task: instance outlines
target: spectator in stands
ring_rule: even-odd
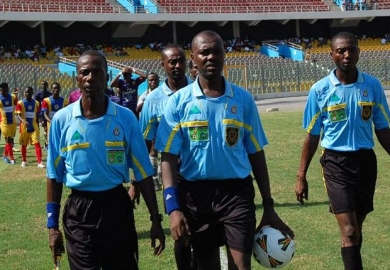
[[[47,54],[47,49],[45,45],[42,45],[40,48],[40,54],[42,58],[46,58]]]
[[[10,51],[5,51],[4,55],[4,59],[6,60],[10,60],[12,57],[12,55]]]
[[[41,89],[35,94],[34,99],[39,102],[39,106],[42,106],[42,103],[44,99],[51,96],[52,94],[48,89],[48,82],[46,81],[42,81],[41,85]],[[47,121],[42,110],[40,110],[37,118],[38,122],[38,126],[40,124],[42,127],[44,131],[45,144],[44,146],[46,150],[47,148]]]
[[[142,71],[136,68],[132,67],[124,67],[115,77],[111,82],[110,87],[118,87],[120,90],[120,105],[128,108],[133,111],[138,119],[138,112],[136,111],[138,95],[138,86],[146,80],[146,74]],[[133,73],[137,74],[140,77],[133,79],[132,76]],[[123,75],[123,79],[119,78]]]
[[[38,168],[46,168],[42,160],[42,153],[41,146],[39,140],[40,136],[39,127],[37,123],[38,122],[36,118],[40,111],[40,106],[39,102],[33,99],[33,92],[34,92],[32,87],[26,87],[24,93],[24,98],[17,103],[16,110],[17,117],[19,118],[20,124],[20,132],[19,141],[21,145],[22,162],[21,164],[22,168],[27,166],[27,146],[29,143],[35,146],[35,152],[38,164]]]
[[[232,84],[222,76],[225,60],[225,53],[222,39],[216,32],[204,31],[193,37],[191,58],[198,68],[199,73],[196,82],[181,89],[169,98],[165,106],[158,128],[156,140],[156,149],[161,151],[162,169],[166,210],[169,216],[171,235],[176,242],[191,243],[198,269],[220,269],[220,246],[228,245],[228,269],[251,269],[252,252],[256,227],[256,208],[254,202],[255,191],[251,172],[262,195],[264,212],[258,228],[267,225],[277,228],[294,238],[293,232],[279,217],[274,209],[274,203],[271,196],[269,179],[265,156],[263,149],[267,142],[253,97],[249,92]],[[183,179],[178,181],[178,169]],[[178,156],[181,160],[178,167]]]
[[[322,168],[322,174],[330,203],[329,210],[336,218],[341,240],[341,254],[344,266],[348,270],[359,270],[363,269],[361,250],[363,238],[362,233],[362,227],[367,215],[373,211],[373,202],[377,177],[377,159],[373,149],[374,145],[373,133],[376,134],[377,139],[386,152],[390,155],[390,134],[389,123],[390,113],[389,108],[383,87],[378,79],[360,71],[356,66],[359,60],[360,51],[356,37],[348,32],[340,32],[332,38],[330,54],[336,67],[329,75],[314,84],[310,89],[304,114],[303,125],[306,129],[306,133],[300,159],[300,164],[297,174],[295,192],[297,200],[302,204],[308,199],[309,188],[306,175],[313,157],[320,141],[323,149],[320,161]]]

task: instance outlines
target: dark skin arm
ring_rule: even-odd
[[[160,255],[165,248],[165,235],[163,231],[159,217],[159,213],[156,195],[155,191],[152,177],[148,177],[136,183],[143,197],[150,214],[152,218],[152,226],[150,232],[151,241],[151,245],[154,249],[154,255]],[[159,241],[159,245],[156,247],[156,239],[160,240]]]
[[[376,128],[375,133],[378,140],[381,145],[390,156],[390,129],[388,128],[384,128],[386,129],[377,130]]]
[[[269,177],[264,150],[251,154],[248,155],[252,168],[252,171],[254,176],[261,195],[263,200],[267,201],[265,200],[272,198],[271,193]],[[283,222],[274,210],[274,206],[266,203],[263,207],[263,215],[260,223],[257,230],[261,229],[264,225],[269,225],[280,230],[285,234],[287,234],[294,239],[294,234],[292,230]]]
[[[57,263],[57,256],[65,252],[64,245],[63,237],[61,231],[57,228],[50,228],[49,231],[49,245],[51,249],[53,261],[56,266]],[[63,185],[62,183],[59,183],[54,179],[47,178],[47,202],[54,202],[60,204],[62,195]]]
[[[51,119],[50,119],[48,111],[46,111],[48,110],[44,111],[44,115],[45,119],[49,122],[51,122]]]
[[[297,173],[296,183],[295,190],[297,200],[303,205],[304,203],[303,199],[308,200],[308,188],[309,190],[306,174],[312,159],[317,149],[320,139],[320,135],[314,135],[307,133],[303,144],[299,169]]]
[[[170,229],[172,238],[176,241],[182,242],[187,246],[189,242],[189,235],[191,234],[188,223],[181,210],[175,210],[169,215],[170,221]],[[177,155],[174,155],[169,153],[161,152],[161,162],[162,176],[164,188],[173,187],[177,187],[177,169],[178,159]]]

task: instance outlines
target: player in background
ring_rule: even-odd
[[[330,54],[336,67],[328,76],[315,83],[310,89],[303,119],[303,126],[307,132],[304,140],[296,182],[295,192],[297,200],[302,204],[308,199],[309,189],[306,174],[321,139],[321,145],[324,149],[320,161],[322,167],[323,177],[330,203],[329,211],[334,214],[339,226],[341,242],[341,254],[345,270],[358,270],[363,269],[361,254],[362,238],[362,226],[367,214],[373,211],[373,201],[377,176],[377,160],[373,149],[374,145],[374,131],[380,144],[390,155],[390,131],[389,126],[390,112],[383,88],[378,79],[360,71],[356,66],[359,60],[360,51],[357,38],[350,32],[341,32],[332,37]]]
[[[119,104],[130,109],[136,116],[138,120],[139,117],[138,113],[136,109],[137,108],[138,90],[139,85],[143,83],[146,79],[146,74],[142,71],[136,68],[132,67],[124,67],[110,83],[110,87],[112,88],[116,87],[119,88],[119,97],[120,99]],[[133,79],[132,76],[133,73],[138,75],[139,77]],[[123,75],[123,79],[119,78]]]
[[[68,104],[71,104],[78,100],[81,96],[81,90],[78,88],[76,89],[69,94],[68,100]]]
[[[137,113],[141,113],[146,97],[155,89],[159,86],[159,82],[160,83],[158,74],[152,72],[148,74],[147,79],[148,84],[148,88],[144,93],[139,96],[138,100],[137,109]],[[154,141],[153,139],[152,144],[149,153],[149,157],[155,173],[154,172],[153,180],[155,188],[156,191],[161,190],[160,184],[161,170],[160,162],[158,162],[158,153],[154,148]]]
[[[194,81],[196,78],[198,74],[198,70],[196,64],[195,66],[192,60],[189,60],[188,62],[189,74],[189,78]]]
[[[5,141],[5,147],[4,152],[3,159],[5,163],[15,164],[15,159],[13,153],[13,142],[16,132],[16,126],[15,109],[18,101],[16,94],[9,94],[9,88],[8,83],[2,82],[0,85],[0,115],[1,123],[0,127]]]
[[[43,81],[41,84],[41,86],[42,88],[37,92],[33,98],[34,100],[38,101],[40,106],[42,106],[42,101],[46,98],[52,95],[52,94],[48,89],[49,86],[47,81]],[[40,111],[37,120],[39,122],[37,123],[41,125],[44,131],[44,141],[45,139],[44,146],[46,150],[47,148],[47,129],[48,131],[47,125],[47,121],[42,111]]]
[[[20,134],[19,141],[21,145],[22,162],[21,164],[22,168],[27,166],[27,146],[29,143],[35,146],[35,152],[38,164],[38,168],[46,168],[42,160],[42,151],[39,140],[40,134],[39,127],[36,120],[37,116],[40,111],[40,107],[39,102],[33,99],[33,88],[29,86],[25,88],[24,93],[24,98],[17,103],[16,110],[17,117],[19,118],[20,124]]]
[[[60,96],[61,88],[60,84],[56,82],[55,82],[51,84],[51,88],[52,96],[45,98],[42,102],[42,109],[45,118],[46,118],[48,131],[49,133],[50,127],[50,123],[55,113],[64,107],[68,105],[68,100]]]

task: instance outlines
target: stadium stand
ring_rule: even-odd
[[[101,0],[85,0],[81,2],[76,0],[53,0],[45,1],[39,0],[21,1],[5,0],[0,2],[0,7],[3,12],[38,12],[47,13],[51,12],[72,13],[114,13],[125,12],[125,9],[120,9],[119,5],[111,6],[107,1]]]

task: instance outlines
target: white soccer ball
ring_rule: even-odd
[[[256,261],[263,266],[267,268],[281,268],[287,265],[292,259],[294,255],[295,249],[295,241],[289,237],[284,236],[280,231],[276,229],[269,226],[264,226],[255,236],[253,251],[253,255]]]

